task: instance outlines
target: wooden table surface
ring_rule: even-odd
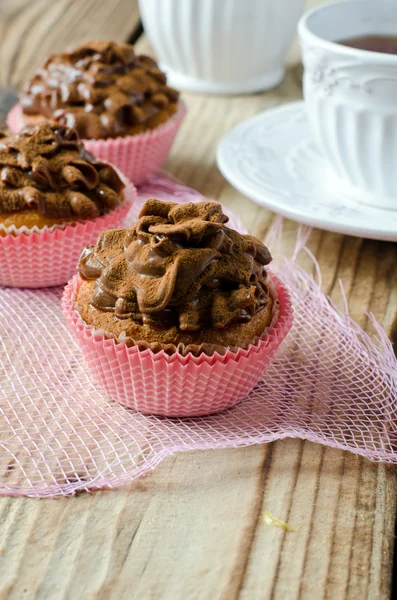
[[[152,474],[119,490],[81,495],[72,499],[44,500],[0,498],[0,599],[104,599],[227,600],[237,598],[248,600],[337,599],[379,599],[390,598],[396,502],[396,480],[394,470],[347,453],[299,440],[286,440],[252,447],[181,454],[165,460]],[[93,38],[127,40],[137,29],[140,17],[134,0],[115,0],[111,2],[68,0],[2,0],[0,4],[0,84],[17,89],[50,52],[62,50],[69,45]],[[168,162],[168,170],[189,185],[238,212],[252,233],[262,239],[275,217],[234,190],[219,173],[215,163],[216,144],[234,124],[269,107],[301,98],[301,68],[295,43],[285,80],[276,90],[244,97],[211,97],[183,94],[190,110]],[[338,303],[340,299],[338,279],[342,278],[353,317],[365,327],[365,310],[371,310],[392,337],[396,331],[397,296],[396,245],[314,230],[308,244],[320,264],[325,291]],[[290,533],[264,524],[262,513],[266,510],[289,523],[296,531]],[[294,246],[297,224],[285,221],[283,245],[286,253]],[[151,52],[144,35],[138,39],[137,51]]]

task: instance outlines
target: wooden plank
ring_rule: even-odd
[[[296,599],[388,599],[390,587],[396,501],[395,471],[343,452],[296,440],[286,440],[272,444],[246,448],[181,454],[164,461],[155,472],[143,480],[119,490],[57,500],[0,499],[0,599],[109,598],[184,600],[197,599]],[[221,176],[215,165],[216,144],[234,124],[268,107],[301,97],[299,71],[294,55],[286,80],[274,91],[249,97],[230,98],[184,95],[190,111],[170,157],[167,168],[182,180],[240,213],[249,230],[263,238],[274,217],[235,191]],[[325,288],[337,302],[341,300],[337,280],[342,277],[352,314],[363,325],[367,324],[363,309],[371,310],[390,332],[396,330],[396,245],[357,239],[315,230],[308,244],[321,266]],[[13,50],[14,64],[8,76],[17,84],[30,63],[25,50]],[[297,531],[289,533],[264,525],[261,515],[265,509],[290,523]],[[283,251],[292,251],[297,229],[296,224],[285,221]],[[10,23],[8,35],[10,47],[18,47]],[[106,38],[111,25],[98,24]],[[18,12],[16,31],[25,30]],[[311,260],[307,257],[301,261],[310,270]],[[72,32],[65,31],[63,40],[68,41]],[[148,51],[145,40],[137,48]],[[48,12],[56,22],[54,8]]]
[[[324,596],[339,598],[357,598],[362,597],[385,598],[389,596],[393,548],[396,493],[394,470],[342,452],[299,441],[273,443],[268,475],[262,493],[262,507],[300,528],[294,534],[268,528],[258,522],[248,558],[243,558],[247,568],[241,577],[231,579],[225,598],[240,594],[244,598],[316,598]],[[274,217],[269,212],[259,208],[228,185],[215,167],[216,144],[227,130],[240,120],[276,104],[300,98],[299,68],[292,54],[288,77],[277,90],[252,97],[225,98],[185,95],[189,108],[189,114],[169,160],[168,167],[178,177],[206,195],[214,197],[239,212],[248,228],[260,237],[264,236]],[[390,333],[396,320],[396,301],[397,278],[392,268],[396,255],[395,245],[348,237],[315,230],[308,245],[320,263],[325,289],[337,303],[342,300],[338,280],[342,277],[352,316],[362,325],[366,324],[365,310],[372,311]],[[286,221],[283,250],[291,253],[295,243],[297,225]],[[233,460],[238,460],[238,451],[234,451]],[[196,144],[197,136],[201,139],[199,150]],[[150,52],[144,42],[140,47]],[[279,492],[285,486],[285,495]]]
[[[125,41],[139,24],[139,15],[137,0],[115,0],[104,2],[96,0],[34,0],[2,0],[0,7],[0,85],[18,89],[32,74],[35,68],[42,64],[50,53],[62,51],[71,46],[90,39],[114,39],[120,41]]]

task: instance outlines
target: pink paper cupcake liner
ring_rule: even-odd
[[[62,228],[46,229],[31,232],[23,227],[18,235],[7,234],[0,237],[0,285],[14,287],[38,288],[55,286],[66,283],[76,272],[76,266],[82,250],[86,244],[95,244],[101,231],[121,225],[130,209],[137,194],[135,187],[123,176],[123,180],[126,185],[124,202],[119,207],[103,216],[90,220],[69,224]]]
[[[9,112],[6,119],[6,124],[11,131],[16,133],[26,125],[23,120],[23,113],[20,104],[16,104]]]
[[[173,141],[187,111],[185,104],[179,100],[179,108],[176,114],[155,129],[138,135],[121,137],[113,139],[99,140],[93,139],[83,140],[86,149],[97,157],[118,167],[134,184],[138,186],[145,182],[149,177],[163,165],[166,160]],[[15,132],[19,131],[24,125],[22,109],[18,103],[8,114],[7,123],[10,129]]]
[[[278,295],[279,311],[277,320],[255,344],[250,344],[246,349],[240,348],[236,351],[226,350],[224,356],[216,353],[211,356],[204,354],[196,356],[190,353],[184,356],[177,352],[169,355],[162,351],[154,353],[149,349],[141,350],[136,346],[128,347],[125,342],[118,342],[113,338],[107,337],[103,332],[95,331],[84,322],[74,304],[81,281],[77,274],[65,288],[62,303],[64,314],[75,335],[92,377],[112,399],[119,403],[142,413],[173,417],[181,417],[205,415],[229,408],[246,397],[263,374],[272,357],[290,329],[293,321],[293,313],[289,293],[277,277],[271,274]]]

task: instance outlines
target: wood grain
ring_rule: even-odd
[[[61,51],[68,47],[90,39],[114,39],[120,41],[126,40],[138,25],[140,19],[136,0],[114,0],[110,1],[86,0],[36,0],[29,2],[25,0],[2,0],[0,4],[0,85],[19,89],[25,80],[31,76],[35,68],[42,64],[50,53]]]
[[[225,600],[360,599],[389,599],[393,551],[396,502],[395,470],[365,460],[348,453],[297,440],[284,440],[273,444],[237,449],[179,454],[164,461],[151,475],[122,489],[57,500],[0,499],[0,599],[104,599]],[[168,169],[185,182],[239,212],[249,230],[263,239],[275,216],[236,192],[223,178],[215,166],[216,145],[224,134],[236,123],[264,109],[301,97],[300,69],[294,49],[285,81],[273,92],[233,98],[184,95],[190,111],[168,161]],[[133,2],[101,3],[63,0],[59,2],[3,2],[0,9],[7,12],[8,25],[2,29],[2,80],[16,86],[49,51],[88,37],[127,37],[133,28],[127,19],[133,10]],[[308,244],[321,266],[324,288],[338,304],[342,299],[337,279],[342,279],[353,317],[366,327],[365,310],[371,310],[388,331],[395,330],[397,298],[396,246],[314,230]],[[264,509],[289,523],[297,531],[288,533],[263,524],[262,516]],[[282,248],[287,253],[293,249],[298,225],[285,221]],[[29,23],[35,26],[28,43],[19,44]],[[150,51],[144,38],[137,46],[140,51]],[[313,269],[309,257],[300,260],[307,269]],[[45,31],[52,40],[42,43]]]
[[[272,459],[262,468],[266,470],[265,484],[261,492],[261,511],[267,509],[299,530],[294,534],[266,527],[258,519],[254,535],[247,524],[244,551],[249,553],[248,561],[244,556],[245,571],[241,573],[241,564],[220,597],[265,598],[388,598],[390,593],[396,499],[395,473],[393,469],[377,465],[348,454],[301,441],[283,441],[271,445]],[[279,90],[251,98],[224,99],[189,97],[189,116],[169,162],[172,172],[207,195],[215,197],[227,206],[239,211],[247,227],[259,237],[263,238],[274,216],[257,207],[230,187],[214,167],[216,143],[234,123],[271,105],[298,97],[294,75],[296,71],[293,67]],[[308,245],[319,262],[322,271],[324,288],[337,303],[342,300],[338,280],[342,279],[349,302],[350,312],[361,325],[366,326],[365,310],[372,311],[389,332],[396,317],[395,293],[397,281],[392,265],[396,259],[396,245],[348,237],[316,230],[312,234]],[[283,250],[291,253],[295,243],[297,225],[287,221],[285,225]],[[194,128],[201,131],[200,152],[188,142]],[[265,476],[259,471],[254,474],[258,482]],[[310,259],[305,259],[306,267],[311,268]],[[203,132],[197,124],[207,124]],[[233,451],[235,461],[239,451]]]

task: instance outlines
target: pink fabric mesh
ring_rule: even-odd
[[[78,491],[116,486],[150,471],[165,457],[178,451],[209,448],[232,447],[265,442],[287,437],[297,437],[352,451],[373,460],[397,464],[396,406],[397,366],[391,345],[381,327],[373,319],[374,337],[365,333],[346,315],[340,314],[323,294],[314,280],[293,261],[280,260],[275,271],[289,288],[295,312],[293,327],[263,377],[244,401],[228,411],[210,416],[185,419],[146,417],[110,401],[90,379],[75,340],[62,315],[60,304],[62,288],[35,290],[0,287],[0,494],[42,497],[73,494]],[[200,199],[199,194],[155,176],[140,192],[140,200],[148,196],[172,197],[177,201]],[[129,218],[133,221],[138,207],[136,203]],[[271,247],[275,252],[277,244],[274,238]],[[235,219],[231,225],[242,227]],[[300,239],[297,250],[304,245]]]

